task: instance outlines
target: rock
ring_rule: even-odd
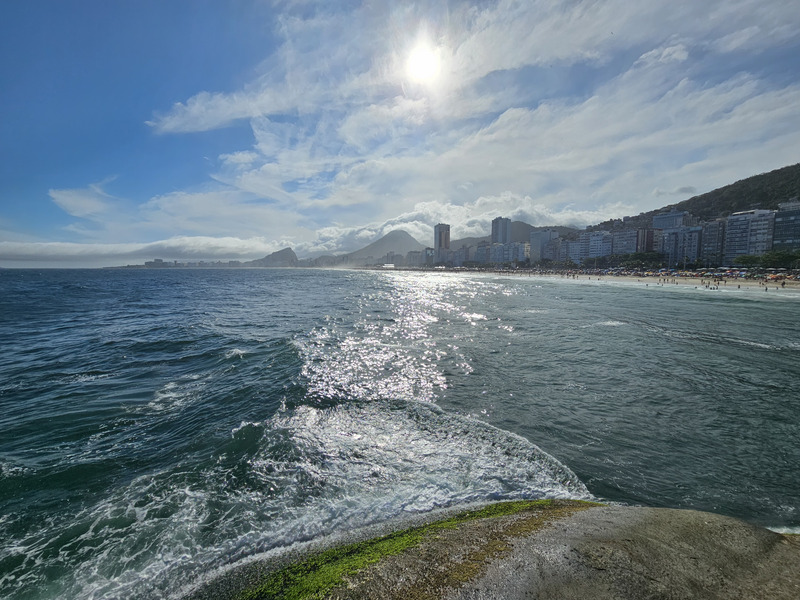
[[[285,248],[262,258],[244,264],[245,266],[262,267],[294,267],[298,266],[298,259],[292,248]]]
[[[510,552],[488,564],[482,575],[468,584],[441,597],[450,599],[528,598],[617,600],[628,599],[800,599],[800,541],[731,518],[697,511],[626,507],[600,507],[575,514],[531,535],[514,539]]]
[[[299,598],[310,597],[332,599],[474,600],[539,598],[551,600],[702,599],[800,599],[800,539],[771,532],[736,519],[699,511],[596,505],[574,501],[554,501],[495,504],[483,509],[423,523],[398,533],[367,540],[355,534],[350,544],[303,556],[292,567],[295,575],[278,577],[281,586],[263,585],[277,574],[286,573],[286,557],[271,564],[257,562],[239,572],[234,571],[192,594],[190,598],[281,598],[280,589]],[[327,579],[328,585],[316,589],[309,584]],[[324,572],[337,573],[334,585]]]

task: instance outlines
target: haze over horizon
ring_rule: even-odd
[[[537,225],[583,226],[659,208],[753,175],[797,163],[800,128],[800,11],[790,3],[774,0],[726,2],[655,1],[644,6],[618,1],[534,1],[377,3],[278,0],[70,1],[4,2],[0,7],[0,230],[0,266],[108,266],[148,260],[251,260],[291,245],[298,255],[352,252],[398,228],[429,245],[435,223],[451,223],[453,239],[486,235],[496,215]]]

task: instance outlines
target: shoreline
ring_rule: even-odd
[[[646,287],[671,287],[678,286],[695,288],[699,290],[715,291],[726,290],[758,291],[764,293],[800,293],[800,281],[793,280],[767,281],[743,278],[727,279],[717,279],[702,277],[668,276],[664,277],[625,275],[576,275],[574,279],[569,276],[556,274],[550,275],[541,274],[536,277],[571,279],[577,281],[588,282],[592,281],[634,284],[639,284]]]
[[[183,596],[183,600],[234,599],[264,600],[271,598],[346,600],[381,598],[392,600],[484,599],[541,597],[571,599],[589,597],[601,600],[661,597],[669,589],[669,596],[708,599],[723,597],[795,599],[800,588],[800,537],[781,534],[729,517],[701,511],[597,504],[568,500],[494,502],[477,509],[436,518],[403,530],[398,523],[393,531],[371,538],[369,532],[350,532],[351,541],[319,541],[318,545],[270,559],[256,559],[248,571],[234,568]]]

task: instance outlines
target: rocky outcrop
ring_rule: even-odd
[[[463,513],[376,538],[360,540],[309,554],[288,565],[284,561],[252,563],[245,569],[234,570],[193,594],[191,598],[241,598],[414,599],[474,600],[538,598],[558,600],[697,599],[800,599],[800,540],[795,536],[784,536],[733,518],[697,511],[596,505],[571,501],[493,504],[482,510]]]
[[[298,259],[294,251],[290,248],[285,248],[260,259],[258,259],[245,264],[248,266],[261,267],[294,267],[298,266]]]

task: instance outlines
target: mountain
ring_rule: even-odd
[[[424,250],[425,246],[406,232],[402,230],[395,230],[387,234],[378,240],[361,249],[344,256],[345,262],[359,262],[371,257],[376,260],[390,252],[403,256],[412,251],[419,251]]]
[[[284,248],[263,258],[247,262],[244,266],[263,267],[296,267],[298,264],[298,259],[294,251],[290,248]]]

